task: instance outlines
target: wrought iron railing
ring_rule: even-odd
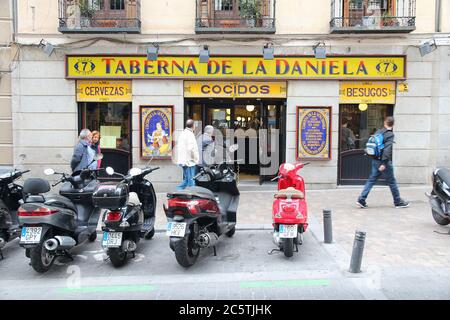
[[[416,0],[361,0],[356,2],[349,0],[332,0],[331,7],[331,16],[330,27],[332,33],[345,32],[410,32],[415,30],[415,22]]]
[[[233,3],[236,9],[227,11],[221,10],[217,5],[217,0],[196,0],[196,32],[217,32],[221,33],[240,32],[266,32],[268,33],[275,32],[275,0],[259,0],[259,10],[252,13],[242,11],[239,0],[228,0]]]
[[[406,28],[415,27],[415,17],[408,17],[386,16],[370,16],[366,17],[340,17],[332,18],[330,25],[331,28],[341,28],[350,27],[371,29],[394,28]]]
[[[103,6],[110,4],[109,1],[83,0],[59,0],[59,31],[65,33],[89,32],[102,33],[113,33],[117,32],[134,33],[139,33],[141,28],[140,11],[140,0],[124,0],[124,5],[123,9],[115,10],[109,10]]]

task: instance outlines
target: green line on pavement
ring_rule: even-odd
[[[91,286],[76,288],[62,288],[58,289],[59,292],[64,293],[96,293],[103,292],[101,293],[116,292],[133,292],[152,291],[156,289],[156,287],[152,285],[114,285],[110,286]]]
[[[286,280],[264,281],[249,281],[241,282],[240,285],[241,288],[251,288],[272,287],[284,287],[307,286],[329,286],[331,281],[324,279],[295,279],[293,280]]]

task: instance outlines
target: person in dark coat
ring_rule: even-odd
[[[89,166],[93,159],[94,152],[91,152],[90,147],[91,142],[92,138],[92,132],[88,129],[82,129],[79,135],[79,141],[75,147],[74,150],[70,165],[73,172],[81,170]]]
[[[378,179],[379,179],[383,174],[390,188],[395,206],[397,208],[405,208],[409,206],[409,202],[401,198],[397,183],[394,174],[394,169],[392,163],[394,136],[393,130],[394,124],[394,118],[391,116],[387,116],[384,121],[384,127],[378,130],[375,134],[381,133],[384,137],[384,148],[379,159],[372,159],[371,169],[371,173],[365,185],[363,190],[356,203],[360,208],[367,208],[366,200],[370,191]]]

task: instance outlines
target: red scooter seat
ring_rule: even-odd
[[[303,192],[292,187],[290,187],[286,189],[279,190],[274,196],[276,199],[304,199],[304,194]]]

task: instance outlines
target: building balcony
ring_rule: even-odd
[[[140,0],[59,0],[59,26],[58,30],[62,33],[141,33],[140,7]]]
[[[196,0],[196,24],[195,29],[196,33],[267,33],[265,34],[275,33],[275,0]]]
[[[330,33],[408,33],[415,30],[415,0],[334,0],[332,3],[332,18],[330,22]]]

